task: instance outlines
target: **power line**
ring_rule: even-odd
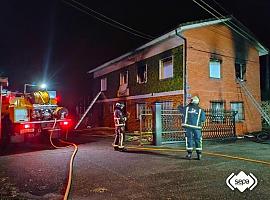
[[[62,0],[64,3],[86,14],[113,27],[129,33],[139,37],[147,40],[151,40],[155,38],[151,36],[143,33],[127,26],[120,23],[102,14],[95,11],[80,3],[76,1],[72,0],[72,2],[74,2],[78,4],[82,7],[85,8],[83,9],[69,2],[65,0]],[[93,12],[91,13],[87,11],[88,10],[90,11]],[[94,13],[97,15],[91,14],[93,13]],[[106,19],[102,19],[102,17],[104,18]],[[87,10],[84,10],[85,9],[87,9]],[[95,16],[98,15],[100,16]]]
[[[204,50],[199,49],[192,46],[189,46],[188,48],[195,51],[206,53],[208,53],[221,56],[233,59],[238,59],[244,61],[253,62],[251,63],[255,63],[259,64],[257,63],[259,62],[251,60],[247,59],[243,59],[236,57],[223,54],[219,53],[212,52]]]
[[[236,28],[240,29],[238,30],[237,30],[229,24],[227,22],[223,21],[224,25],[225,24],[237,33],[252,43],[254,43],[254,42],[250,40],[253,39],[255,39],[251,36],[250,35],[249,33],[248,36],[250,37],[252,38],[251,39],[241,33],[240,31],[239,33],[239,30],[242,31],[247,34],[247,33],[240,28],[236,25],[235,24],[233,25],[237,27]],[[204,6],[196,1],[197,0],[193,0],[194,4],[195,3],[205,10],[216,18],[220,20],[220,17],[219,17]],[[221,14],[205,2],[203,0],[199,0],[202,2],[206,5],[211,9],[221,16],[223,18],[225,18],[225,16]],[[232,23],[231,21],[230,23]]]
[[[154,39],[154,37],[148,34],[146,34],[140,31],[134,29],[119,22],[100,13],[90,8],[75,0],[70,0],[75,3],[76,3],[81,6],[94,13],[100,16],[105,18],[106,19],[110,21],[112,21],[112,22],[124,27],[137,33],[150,38],[153,39]]]
[[[227,22],[233,25],[241,31],[246,34],[252,39],[255,39],[252,35],[242,28],[238,26],[238,25],[231,21],[229,21]],[[202,2],[207,6],[218,14],[222,17],[226,17],[223,15],[219,12],[204,1],[203,0],[199,0]],[[213,0],[220,8],[228,14],[230,14],[229,12],[225,10],[226,9],[222,7],[219,3],[214,0]],[[241,22],[234,17],[235,16],[230,15],[230,17],[234,19],[238,23],[242,26],[247,29]]]
[[[246,29],[248,29],[246,26],[235,17],[228,12],[228,10],[227,10],[219,3],[215,0],[211,0],[219,7],[226,13],[230,15],[235,21]],[[252,36],[253,38],[255,37],[253,36]],[[232,21],[231,23],[233,23]]]

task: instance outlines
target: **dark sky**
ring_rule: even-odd
[[[38,83],[44,80],[49,84],[49,89],[58,89],[65,100],[69,99],[69,103],[74,102],[84,94],[89,94],[89,75],[85,73],[91,69],[125,53],[149,41],[105,24],[90,16],[77,10],[60,0],[0,0],[0,75],[8,76],[10,84],[10,89],[22,91],[24,83]],[[75,0],[94,10],[135,29],[156,37],[161,35],[173,29],[179,24],[185,22],[213,17],[190,0],[161,0],[111,1]],[[270,48],[270,26],[268,22],[270,18],[270,0],[215,0],[249,28],[266,47]],[[224,14],[224,10],[218,7],[213,0],[203,0]],[[65,0],[69,3],[76,4],[71,0]]]

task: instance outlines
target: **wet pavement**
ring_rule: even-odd
[[[69,199],[91,199],[96,200],[113,199],[163,199],[167,200],[178,199],[269,199],[270,191],[270,145],[257,143],[244,140],[224,142],[204,142],[204,151],[252,159],[265,161],[266,163],[260,163],[204,154],[202,160],[185,160],[185,151],[160,151],[156,149],[141,150],[134,146],[125,152],[114,151],[111,145],[113,138],[104,136],[95,136],[86,133],[74,136],[70,139],[78,144],[78,152],[75,158],[72,185]],[[69,159],[73,151],[72,147],[61,149],[53,149],[49,144],[29,143],[22,145],[14,145],[0,156],[0,199],[62,199],[64,194],[67,181]],[[241,170],[247,174],[252,173],[257,177],[258,184],[251,192],[248,188],[242,193],[236,189],[232,191],[226,184],[227,177],[232,173],[238,174]],[[184,144],[168,146],[172,150],[184,150]]]

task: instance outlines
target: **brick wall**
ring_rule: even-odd
[[[140,129],[139,119],[137,119],[136,112],[136,104],[139,103],[145,103],[150,107],[155,102],[168,101],[172,101],[173,103],[173,108],[177,108],[180,104],[181,106],[183,101],[183,96],[181,95],[170,95],[172,96],[167,96],[157,97],[142,99],[130,100],[126,100],[126,110],[129,114],[129,117],[127,123],[127,131],[130,132],[139,131]],[[104,119],[102,123],[99,123],[107,127],[114,127],[113,117],[113,113],[110,107],[117,102],[100,102],[98,107],[97,108],[103,107],[104,108],[100,110],[102,110]],[[100,113],[97,115],[101,115]]]
[[[240,88],[235,79],[235,63],[237,59],[246,60],[246,83],[256,100],[260,102],[260,75],[259,56],[257,50],[245,41],[232,32],[230,29],[222,25],[215,25],[186,31],[183,36],[187,38],[188,45],[187,49],[187,80],[190,87],[189,92],[192,95],[199,95],[201,102],[201,106],[204,108],[209,108],[211,100],[225,100],[225,109],[230,109],[230,102],[235,101],[244,101],[245,120],[241,123],[237,123],[237,134],[240,135],[249,132],[261,130],[261,119],[258,112],[247,98]],[[221,79],[213,79],[209,78],[209,61],[211,56],[215,55],[222,61],[221,66]]]

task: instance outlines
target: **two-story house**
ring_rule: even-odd
[[[130,114],[127,126],[129,131],[139,130],[139,113],[143,110],[147,110],[153,102],[162,102],[163,109],[171,109],[183,104],[188,101],[190,97],[197,94],[200,98],[200,104],[202,108],[209,109],[223,109],[237,111],[236,118],[236,131],[239,136],[248,132],[257,131],[261,129],[261,118],[259,113],[237,83],[237,79],[244,81],[249,90],[256,100],[260,102],[261,97],[260,90],[260,71],[259,56],[268,54],[268,50],[256,40],[254,36],[242,25],[229,18],[211,19],[181,24],[177,29],[159,37],[134,50],[89,71],[93,76],[93,93],[98,93],[101,89],[104,98],[99,100],[93,110],[94,119],[97,126],[104,126],[113,127],[113,106],[117,101],[125,102],[126,106],[126,111]]]

